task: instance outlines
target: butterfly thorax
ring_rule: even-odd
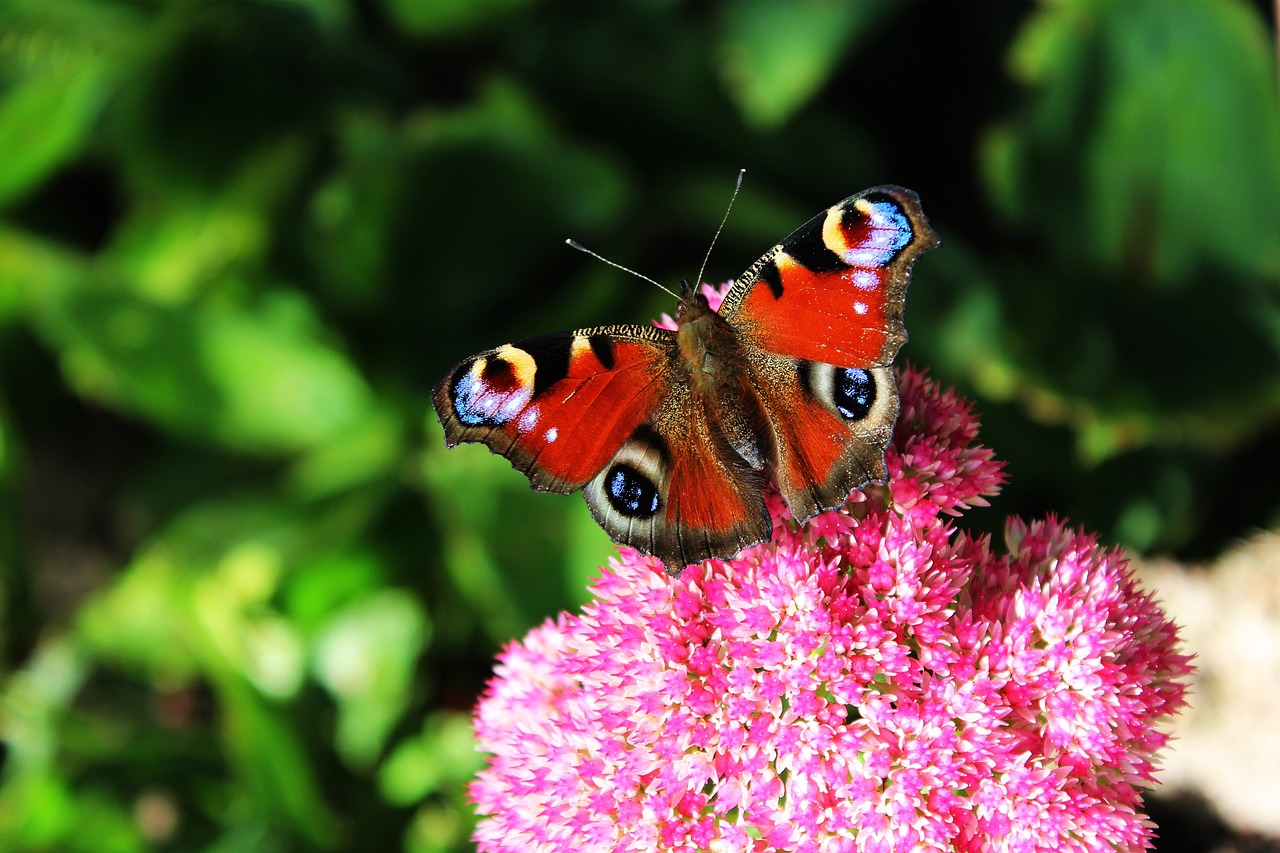
[[[697,294],[690,300],[681,302],[677,309],[677,344],[683,369],[687,372],[689,384],[695,394],[716,395],[726,383],[732,382],[741,362],[740,345],[736,334],[728,322],[711,308],[703,295]]]
[[[690,389],[725,440],[741,458],[758,471],[764,465],[762,415],[760,400],[752,389],[745,369],[746,359],[738,334],[725,318],[711,309],[703,294],[694,294],[682,300],[677,309],[677,345],[683,371],[687,376]]]

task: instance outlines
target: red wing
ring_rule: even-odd
[[[437,384],[432,397],[450,447],[462,442],[480,442],[507,458],[541,490],[562,493],[577,491],[598,473],[658,407],[674,349],[674,335],[663,330],[636,326],[618,326],[561,333],[505,345],[461,361]]]
[[[802,521],[821,511],[844,505],[852,491],[874,481],[885,481],[884,449],[891,437],[899,406],[897,389],[891,368],[850,368],[786,358],[758,351],[751,354],[752,371],[758,376],[769,376],[768,381],[757,381],[757,391],[769,425],[772,448],[771,470],[782,494],[797,519]]]
[[[653,420],[641,426],[599,475],[586,486],[584,495],[595,519],[616,541],[657,556],[676,575],[684,566],[713,557],[728,558],[770,536],[772,527],[762,496],[763,476],[752,470],[720,438],[705,405],[694,398],[686,384],[672,384]]]
[[[916,194],[901,187],[883,186],[866,190],[837,204],[807,222],[771,250],[738,279],[725,298],[719,312],[736,328],[745,344],[777,354],[829,364],[864,367],[889,365],[907,337],[903,323],[903,303],[913,261],[923,252],[939,243],[922,214]]]

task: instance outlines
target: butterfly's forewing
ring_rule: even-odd
[[[718,436],[705,400],[695,400],[679,368],[674,333],[650,327],[610,326],[558,334],[508,344],[473,356],[456,365],[434,389],[434,402],[449,445],[477,441],[509,459],[539,490],[568,493],[582,489],[593,516],[615,541],[659,557],[672,572],[712,556],[728,556],[769,536],[771,527],[761,494],[762,478],[732,453]]]
[[[435,387],[433,400],[450,447],[463,442],[479,442],[507,458],[541,491],[569,493],[579,490],[598,473],[657,407],[664,389],[662,382],[674,348],[673,335],[662,330],[635,326],[617,326],[566,332],[512,343],[478,354],[457,364]]]
[[[843,504],[852,490],[887,477],[882,456],[898,412],[897,390],[889,366],[907,337],[903,321],[904,298],[914,259],[939,242],[924,218],[914,192],[888,185],[868,190],[840,202],[796,230],[752,266],[732,287],[719,310],[735,329],[748,353],[755,385],[768,422],[772,441],[772,472],[795,517],[802,519]]]
[[[807,222],[758,260],[729,290],[719,312],[733,324],[746,346],[799,359],[849,367],[888,366],[907,337],[903,319],[904,297],[914,259],[939,242],[925,220],[915,193],[899,187],[881,186],[853,195]]]

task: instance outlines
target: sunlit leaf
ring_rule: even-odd
[[[0,149],[6,153],[0,160],[0,205],[8,203],[31,189],[55,169],[76,155],[84,144],[106,96],[111,80],[99,63],[90,61],[70,63],[47,76],[32,77],[6,93],[0,103]]]
[[[247,156],[215,192],[199,191],[179,185],[151,197],[133,209],[116,230],[103,258],[116,272],[118,280],[140,296],[167,305],[180,305],[214,288],[229,289],[237,285],[233,272],[258,261],[268,246],[272,227],[270,219],[283,194],[288,193],[303,163],[304,151],[298,140],[288,139]]]
[[[326,549],[301,563],[288,580],[284,592],[285,608],[291,620],[309,634],[322,629],[336,612],[347,606],[350,602],[363,599],[376,592],[387,582],[386,569],[377,556],[366,551],[350,551]]]
[[[1044,3],[1027,25],[1012,54],[1014,71],[1033,89],[1028,109],[1016,122],[997,131],[989,140],[985,160],[989,179],[1010,215],[1039,226],[1066,251],[1147,277],[1165,287],[1206,266],[1225,263],[1257,275],[1280,274],[1280,106],[1275,95],[1275,69],[1265,32],[1253,9],[1242,4],[1189,0],[1173,7],[1151,2]]]
[[[390,803],[411,805],[453,783],[468,781],[483,765],[482,757],[476,748],[473,730],[469,716],[452,713],[432,716],[425,721],[421,730],[415,737],[402,741],[384,764],[379,773],[379,785]]]
[[[367,765],[380,751],[388,734],[403,713],[411,692],[413,676],[420,653],[427,641],[428,622],[420,604],[411,596],[395,590],[385,590],[349,606],[335,616],[318,638],[315,649],[315,667],[320,680],[338,700],[337,746],[347,759],[358,765]]]
[[[893,6],[885,3],[846,3],[829,0],[801,0],[785,4],[744,1],[722,6],[722,29],[719,48],[720,72],[749,121],[766,128],[781,124],[816,94],[857,39]]]
[[[293,451],[316,447],[356,426],[374,411],[369,388],[342,354],[319,339],[314,330],[297,327],[287,312],[272,312],[268,306],[253,312],[215,304],[198,311],[161,305],[128,294],[86,291],[71,293],[65,301],[52,306],[46,328],[60,350],[68,379],[81,393],[182,432],[258,452]]]
[[[133,12],[121,6],[65,0],[56,3],[10,0],[0,11],[0,75],[6,84],[0,102],[0,207],[14,202],[83,153],[124,71],[129,67],[136,46],[137,20]]]
[[[290,483],[296,494],[310,498],[316,498],[340,492],[364,483],[386,481],[391,476],[403,450],[403,423],[388,411],[374,411],[353,426],[350,431],[339,433],[299,459],[291,470]]]
[[[140,853],[149,849],[127,810],[100,791],[75,789],[63,778],[52,773],[43,773],[9,782],[0,791],[0,836],[6,839],[7,848],[14,851],[60,850],[69,853]]]

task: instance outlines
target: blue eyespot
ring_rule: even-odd
[[[605,491],[611,505],[619,514],[629,517],[642,517],[651,516],[657,513],[660,503],[657,487],[650,479],[631,466],[623,463],[618,463],[611,468],[605,477]]]
[[[866,417],[875,403],[876,393],[875,381],[870,371],[860,368],[835,369],[832,393],[834,403],[837,409],[847,420],[860,420]]]

